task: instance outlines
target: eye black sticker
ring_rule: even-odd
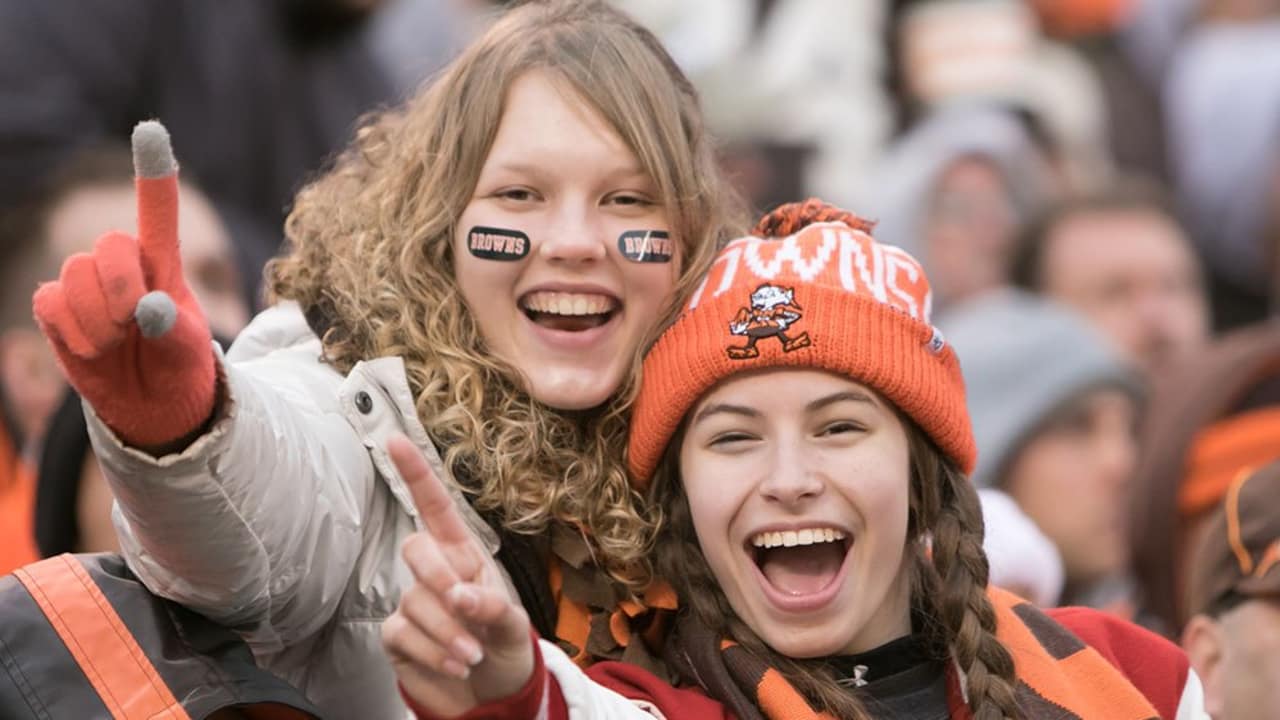
[[[673,257],[673,247],[667,231],[651,230],[634,230],[623,232],[618,241],[618,247],[624,257],[631,261],[639,263],[669,263]]]
[[[481,226],[474,226],[467,235],[467,246],[470,253],[477,258],[499,261],[516,261],[528,256],[530,245],[528,236],[521,231]]]

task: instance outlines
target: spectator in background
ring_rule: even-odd
[[[989,584],[1006,589],[1042,607],[1048,608],[1056,606],[1063,590],[1064,570],[1062,559],[1055,545],[1006,493],[988,486],[977,490],[982,506],[984,531],[983,546],[989,562]]]
[[[1019,244],[1012,271],[1013,282],[1073,307],[1098,327],[1137,365],[1150,374],[1200,348],[1208,339],[1209,311],[1198,258],[1170,208],[1155,188],[1129,180],[1094,194],[1065,199],[1028,226]]]
[[[878,213],[877,235],[887,244],[900,247],[921,260],[933,283],[935,307],[939,308],[1006,284],[1019,224],[1039,207],[1049,192],[1047,169],[1042,156],[1021,125],[1009,112],[983,105],[968,105],[941,111],[921,123],[890,149],[880,172],[876,197],[866,204]]]
[[[1071,47],[1046,39],[1027,3],[1017,0],[892,0],[886,45],[890,59],[889,90],[898,103],[899,132],[907,132],[937,110],[967,102],[989,102],[1007,108],[1019,117],[1051,167],[1055,181],[1070,192],[1087,191],[1108,180],[1112,165],[1108,150],[1109,115],[1103,86],[1083,57]]]
[[[37,337],[51,366],[54,358],[30,316],[31,297],[37,282],[55,276],[64,259],[76,253],[92,251],[93,238],[113,229],[136,235],[137,229],[134,170],[128,145],[109,142],[83,148],[66,158],[65,162],[49,174],[45,187],[19,215],[27,217],[21,236],[10,238],[3,244],[21,259],[5,279],[3,305],[27,317],[25,324]],[[233,339],[249,318],[249,309],[238,291],[241,283],[228,231],[206,195],[186,177],[180,183],[179,223],[182,230],[181,254],[185,273],[216,337]],[[46,410],[51,410],[61,390],[62,385]]]
[[[1193,615],[1182,635],[1182,644],[1204,685],[1206,711],[1217,720],[1263,720],[1274,718],[1280,705],[1280,463],[1272,463],[1231,483],[1223,503],[1214,511],[1192,559],[1187,605]]]
[[[874,183],[864,169],[873,164],[890,134],[889,108],[879,81],[885,62],[875,41],[883,16],[881,3],[840,0],[610,0],[655,32],[699,90],[711,130],[726,144],[722,156],[735,181],[757,207],[766,208],[807,195],[851,199],[865,194]]]
[[[434,2],[435,12],[423,14],[405,6],[425,0],[117,0],[74,3],[14,0],[0,4],[0,212],[26,201],[25,191],[78,149],[111,139],[125,144],[135,123],[154,116],[171,128],[187,179],[200,183],[232,236],[247,297],[255,297],[263,265],[281,244],[283,219],[294,194],[308,176],[319,171],[327,156],[347,145],[358,116],[402,95],[410,78],[388,72],[387,62],[410,63],[407,47],[424,55],[434,50],[419,37],[415,46],[394,42],[392,27],[367,21],[377,13],[395,12],[401,28],[413,20],[421,28],[448,22],[447,3]]]
[[[1127,612],[1128,590],[1125,578],[1129,553],[1126,519],[1129,492],[1137,458],[1136,424],[1141,401],[1135,374],[1101,335],[1070,310],[1022,291],[1006,290],[954,307],[938,324],[958,354],[965,379],[968,405],[978,447],[978,464],[971,477],[976,485],[1005,491],[1056,545],[1065,566],[1064,604],[1080,604]]]
[[[1204,531],[1207,515],[1221,502],[1232,481],[1245,469],[1262,465],[1280,456],[1280,324],[1272,322],[1230,333],[1207,346],[1203,351],[1182,360],[1155,384],[1142,429],[1141,452],[1129,522],[1134,553],[1133,570],[1138,586],[1139,620],[1169,637],[1177,637],[1188,616],[1184,602],[1190,551]]]
[[[1273,309],[1277,270],[1275,236],[1267,233],[1275,227],[1274,201],[1280,172],[1280,1],[1205,0],[1199,20],[1174,54],[1163,91],[1169,130],[1168,147],[1179,204],[1186,213],[1192,236],[1207,264],[1215,328],[1222,330],[1259,321]]]
[[[31,471],[43,443],[47,423],[68,389],[47,343],[37,328],[31,313],[31,298],[39,281],[55,276],[65,257],[92,250],[92,239],[112,229],[137,233],[132,161],[128,148],[107,144],[81,149],[46,176],[44,186],[25,205],[10,212],[0,242],[7,257],[0,267],[0,406],[7,410],[0,426],[0,554],[13,547],[13,560],[0,573],[36,558],[32,519],[36,511],[37,488]],[[182,201],[179,218],[183,233],[182,256],[189,284],[208,317],[216,335],[231,339],[247,321],[248,313],[227,233],[209,202],[199,190],[184,181],[180,190]],[[79,491],[98,500],[85,502],[86,517],[109,523],[110,499],[91,459],[82,451],[73,462],[84,467],[87,480]],[[79,549],[110,549],[100,541]],[[94,536],[114,540],[113,533]]]
[[[50,418],[47,436],[41,452],[36,472],[37,479],[34,524],[35,540],[41,556],[50,557],[63,553],[119,552],[120,547],[111,516],[114,499],[92,451],[79,394],[68,389],[61,404]]]

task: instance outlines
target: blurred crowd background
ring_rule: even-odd
[[[1044,605],[1072,603],[1103,607],[1194,646],[1194,616],[1224,631],[1255,596],[1280,628],[1276,578],[1260,593],[1257,582],[1279,558],[1280,494],[1245,488],[1255,471],[1280,456],[1280,325],[1274,320],[1280,257],[1280,0],[614,0],[656,32],[699,89],[726,166],[757,210],[815,195],[877,221],[876,236],[918,256],[933,279],[935,321],[962,358],[981,459],[973,481],[983,489],[994,578]],[[185,268],[219,338],[229,342],[260,305],[261,267],[278,248],[291,195],[349,140],[361,114],[406,98],[468,40],[501,3],[459,0],[0,0],[0,573],[40,555],[114,548],[109,495],[92,459],[81,413],[31,318],[30,297],[38,281],[56,277],[61,261],[108,229],[134,230],[129,134],[137,120],[158,117],[170,130],[183,171],[182,232]]]

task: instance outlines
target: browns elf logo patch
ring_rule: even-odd
[[[771,284],[762,284],[750,295],[750,307],[740,308],[734,319],[728,324],[731,335],[747,337],[746,345],[726,348],[729,359],[751,359],[759,356],[758,342],[763,339],[776,338],[781,344],[784,353],[810,346],[811,342],[808,332],[802,332],[797,336],[789,337],[786,331],[803,318],[803,310],[794,300],[794,289]]]

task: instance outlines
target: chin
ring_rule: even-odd
[[[607,402],[618,389],[620,381],[609,382],[605,379],[597,377],[558,378],[554,381],[539,382],[536,377],[531,380],[531,395],[537,402],[557,410],[568,411],[584,411],[599,407]]]
[[[836,641],[830,631],[821,631],[816,629],[806,632],[789,632],[776,637],[761,636],[763,640],[777,652],[784,656],[796,659],[809,659],[826,657],[841,653],[842,648],[849,644]]]

